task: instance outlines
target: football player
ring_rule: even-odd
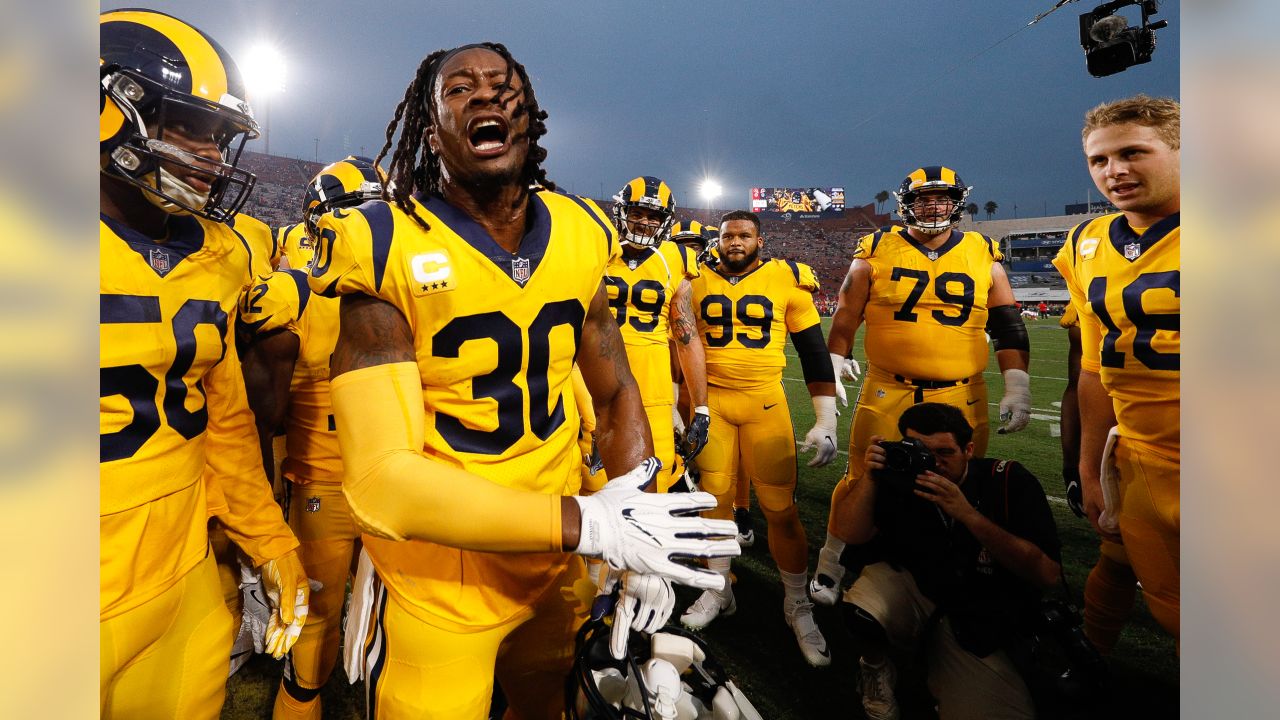
[[[1123,545],[1103,538],[1098,560],[1087,578],[1084,599],[1084,633],[1103,656],[1109,655],[1117,642],[1136,599],[1136,579]],[[1082,348],[1078,314],[1074,305],[1068,304],[1059,324],[1068,332],[1069,343],[1067,368],[1068,382],[1061,399],[1061,443],[1063,458],[1062,469],[1068,505],[1077,517],[1086,518],[1079,473],[1080,441],[1080,418],[1078,400],[1078,380],[1081,368]]]
[[[694,304],[698,309],[698,329],[706,345],[711,430],[708,445],[699,462],[702,488],[717,496],[718,505],[708,516],[728,519],[732,514],[734,482],[750,482],[767,521],[770,551],[778,567],[784,589],[784,619],[793,630],[805,659],[816,667],[830,664],[830,656],[825,640],[813,619],[812,604],[806,594],[808,545],[795,502],[797,474],[795,437],[782,381],[786,337],[789,333],[799,356],[816,415],[815,426],[806,434],[802,450],[817,449],[810,467],[823,466],[836,456],[834,380],[812,294],[819,284],[810,267],[781,259],[762,260],[758,216],[744,210],[723,215],[718,245],[719,263],[713,268],[706,263],[693,283]],[[708,589],[681,615],[683,625],[700,630],[721,614],[733,614],[737,603],[728,583],[730,559],[713,558],[708,567],[726,577],[724,589]]]
[[[613,221],[622,242],[622,255],[610,261],[604,279],[609,299],[649,421],[657,457],[665,464],[656,489],[664,493],[679,478],[674,435],[673,409],[676,405],[671,367],[669,341],[674,346],[681,375],[691,396],[692,416],[684,433],[681,454],[685,463],[694,459],[706,444],[710,417],[707,405],[704,348],[696,332],[696,321],[692,308],[690,279],[698,275],[696,255],[680,244],[669,242],[674,221],[675,198],[665,182],[651,176],[633,178],[614,196]]]
[[[214,515],[263,573],[275,607],[266,645],[278,658],[289,648],[305,620],[308,586],[296,553],[297,540],[284,522],[264,477],[232,332],[240,296],[252,277],[249,245],[229,224],[253,185],[254,176],[237,166],[243,142],[257,133],[236,65],[215,41],[179,19],[150,10],[120,10],[100,14],[100,545],[100,711],[104,718],[217,718],[223,703],[234,625],[222,598],[207,531],[207,518]]]
[[[1083,133],[1084,153],[1094,184],[1121,212],[1090,220],[1073,229],[1054,263],[1065,279],[1080,320],[1083,356],[1077,390],[1081,425],[1079,472],[1085,513],[1104,539],[1121,540],[1153,616],[1177,639],[1179,635],[1180,487],[1180,106],[1177,101],[1140,95],[1097,106],[1087,113]]]
[[[245,361],[247,385],[251,375],[268,376],[260,396],[275,398],[268,410],[280,410],[269,422],[272,429],[282,421],[286,429],[286,450],[282,470],[289,491],[285,505],[289,524],[300,539],[299,554],[308,577],[322,585],[310,598],[308,622],[286,660],[273,711],[274,720],[321,718],[322,710],[319,695],[337,660],[345,590],[359,533],[342,492],[342,465],[329,395],[329,360],[337,342],[339,300],[310,294],[306,279],[318,235],[317,221],[320,215],[380,198],[384,179],[368,158],[351,156],[326,166],[307,184],[303,202],[303,222],[279,234],[279,247],[288,269],[263,277],[245,297],[242,319],[254,329],[253,352]],[[264,347],[263,337],[270,339],[277,332],[295,340],[291,355],[282,347]]]
[[[995,242],[979,233],[957,231],[970,189],[951,168],[930,165],[909,173],[895,194],[905,227],[892,226],[860,238],[841,288],[828,339],[829,356],[838,376],[844,370],[856,333],[865,320],[868,367],[857,401],[850,436],[848,469],[833,491],[826,540],[810,590],[817,602],[830,605],[836,601],[844,569],[839,562],[850,528],[848,496],[864,475],[864,458],[871,436],[900,439],[895,421],[907,407],[923,402],[948,403],[961,409],[973,430],[974,456],[984,457],[988,440],[987,388],[983,375],[988,356],[987,333],[993,339],[1006,390],[999,406],[1002,433],[1024,429],[1030,421],[1029,341]],[[844,390],[837,380],[837,391],[843,401]]]
[[[732,524],[671,515],[711,507],[715,499],[706,494],[644,493],[659,471],[640,396],[602,282],[606,264],[619,250],[616,232],[592,201],[557,193],[543,171],[545,119],[525,70],[500,43],[480,43],[432,53],[421,62],[388,129],[389,139],[400,128],[385,199],[322,216],[309,284],[319,295],[341,295],[339,337],[331,362],[331,395],[344,469],[343,489],[381,588],[372,609],[364,663],[370,717],[485,717],[495,673],[514,716],[557,717],[564,709],[564,679],[572,661],[574,630],[584,621],[595,590],[581,556],[601,557],[613,568],[626,571],[614,631],[639,627],[670,608],[664,578],[704,588],[722,586],[722,577],[674,562],[672,558],[737,555]],[[577,439],[580,423],[569,380],[575,357],[595,405],[598,446],[611,481],[589,498],[565,494],[581,480]]]

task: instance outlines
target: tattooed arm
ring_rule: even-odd
[[[616,477],[629,471],[654,454],[651,433],[637,384],[632,375],[619,330],[607,303],[607,294],[602,283],[588,310],[582,333],[578,357],[578,363],[591,395],[597,415],[596,438],[609,477]]]
[[[692,305],[692,288],[688,279],[682,279],[676,290],[670,308],[670,322],[675,340],[675,348],[685,383],[689,390],[693,407],[707,406],[707,387],[705,361],[705,348],[697,331],[696,320]]]

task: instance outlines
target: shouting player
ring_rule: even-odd
[[[339,338],[331,363],[331,395],[344,468],[343,490],[380,584],[365,655],[370,718],[484,718],[495,674],[514,716],[557,717],[564,709],[563,681],[572,663],[573,639],[595,592],[580,556],[601,557],[613,568],[627,570],[614,630],[635,627],[671,610],[665,579],[705,588],[723,586],[721,576],[675,563],[671,558],[737,555],[732,524],[670,514],[713,506],[707,493],[661,495],[641,491],[659,472],[641,399],[602,282],[605,266],[619,250],[614,230],[598,207],[588,200],[557,193],[543,171],[545,119],[525,70],[501,44],[482,43],[429,54],[420,64],[388,128],[384,155],[399,128],[385,200],[336,211],[321,218],[310,287],[323,295],[342,295]],[[580,483],[579,419],[569,379],[575,358],[595,404],[598,446],[611,481],[589,498],[565,494]]]

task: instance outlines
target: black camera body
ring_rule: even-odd
[[[1156,46],[1156,30],[1167,26],[1167,21],[1149,22],[1150,16],[1158,13],[1158,0],[1117,0],[1103,4],[1094,10],[1080,15],[1080,32],[1081,44],[1085,52],[1087,69],[1093,77],[1105,77],[1122,71],[1132,66],[1150,61]],[[1141,10],[1141,26],[1131,27],[1123,16],[1115,14],[1118,9],[1131,5],[1138,5]]]
[[[920,473],[936,471],[936,461],[931,451],[917,438],[906,438],[900,441],[882,441],[877,444],[884,450],[886,456],[883,468],[873,470],[873,474],[877,482],[899,486],[908,491],[913,488],[915,479]]]
[[[1032,653],[1042,671],[1051,676],[1050,682],[1063,697],[1076,702],[1085,703],[1096,699],[1107,691],[1109,686],[1109,672],[1104,659],[1084,634],[1080,612],[1074,604],[1058,598],[1050,597],[1042,600],[1032,628]]]

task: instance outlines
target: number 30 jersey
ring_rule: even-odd
[[[634,257],[621,256],[609,263],[604,280],[610,304],[624,342],[632,372],[636,379],[645,406],[670,405],[674,404],[669,344],[669,310],[676,291],[682,280],[696,277],[699,273],[694,255],[683,246],[672,242],[663,242],[656,247],[647,248]]]
[[[727,275],[703,262],[700,275],[692,281],[694,311],[697,316],[698,330],[706,347],[706,365],[708,385],[735,389],[748,389],[779,385],[786,362],[784,350],[787,334],[801,331],[821,322],[811,295],[819,285],[811,268],[803,264],[775,258],[764,261],[753,270],[741,275]]]
[[[431,230],[425,230],[391,203],[372,201],[353,209],[338,209],[322,218],[310,282],[312,290],[322,295],[362,293],[396,306],[411,326],[424,396],[426,431],[424,454],[436,461],[464,469],[502,485],[554,495],[570,493],[580,481],[579,420],[570,377],[587,310],[600,287],[606,263],[619,252],[616,234],[601,211],[590,201],[548,191],[536,191],[529,198],[531,226],[514,255],[501,248],[481,226],[437,196],[414,203]],[[467,551],[424,541],[397,542],[366,535],[364,540],[381,578],[405,605],[426,621],[461,628],[490,627],[526,613],[571,556],[559,553],[513,555]]]
[[[865,350],[870,364],[893,374],[916,380],[959,380],[980,374],[987,365],[988,349],[985,333],[992,266],[1003,258],[993,241],[978,233],[952,230],[948,239],[933,251],[912,239],[902,227],[894,226],[860,238],[853,257],[867,261],[871,267],[870,293],[864,310]]]
[[[1075,227],[1053,263],[1066,279],[1074,308],[1079,313],[1082,343],[1082,369],[1099,373],[1102,384],[1112,398],[1120,434],[1177,461],[1180,455],[1180,217],[1177,213],[1142,231],[1130,227],[1123,213],[1093,219]]]
[[[225,516],[234,539],[260,563],[297,546],[275,506],[263,474],[255,430],[232,337],[237,302],[250,278],[250,252],[244,239],[230,227],[190,216],[170,216],[168,241],[160,243],[102,216],[100,232],[100,613],[104,620],[136,607],[171,587],[206,556],[209,509]],[[242,512],[251,507],[252,519]]]

